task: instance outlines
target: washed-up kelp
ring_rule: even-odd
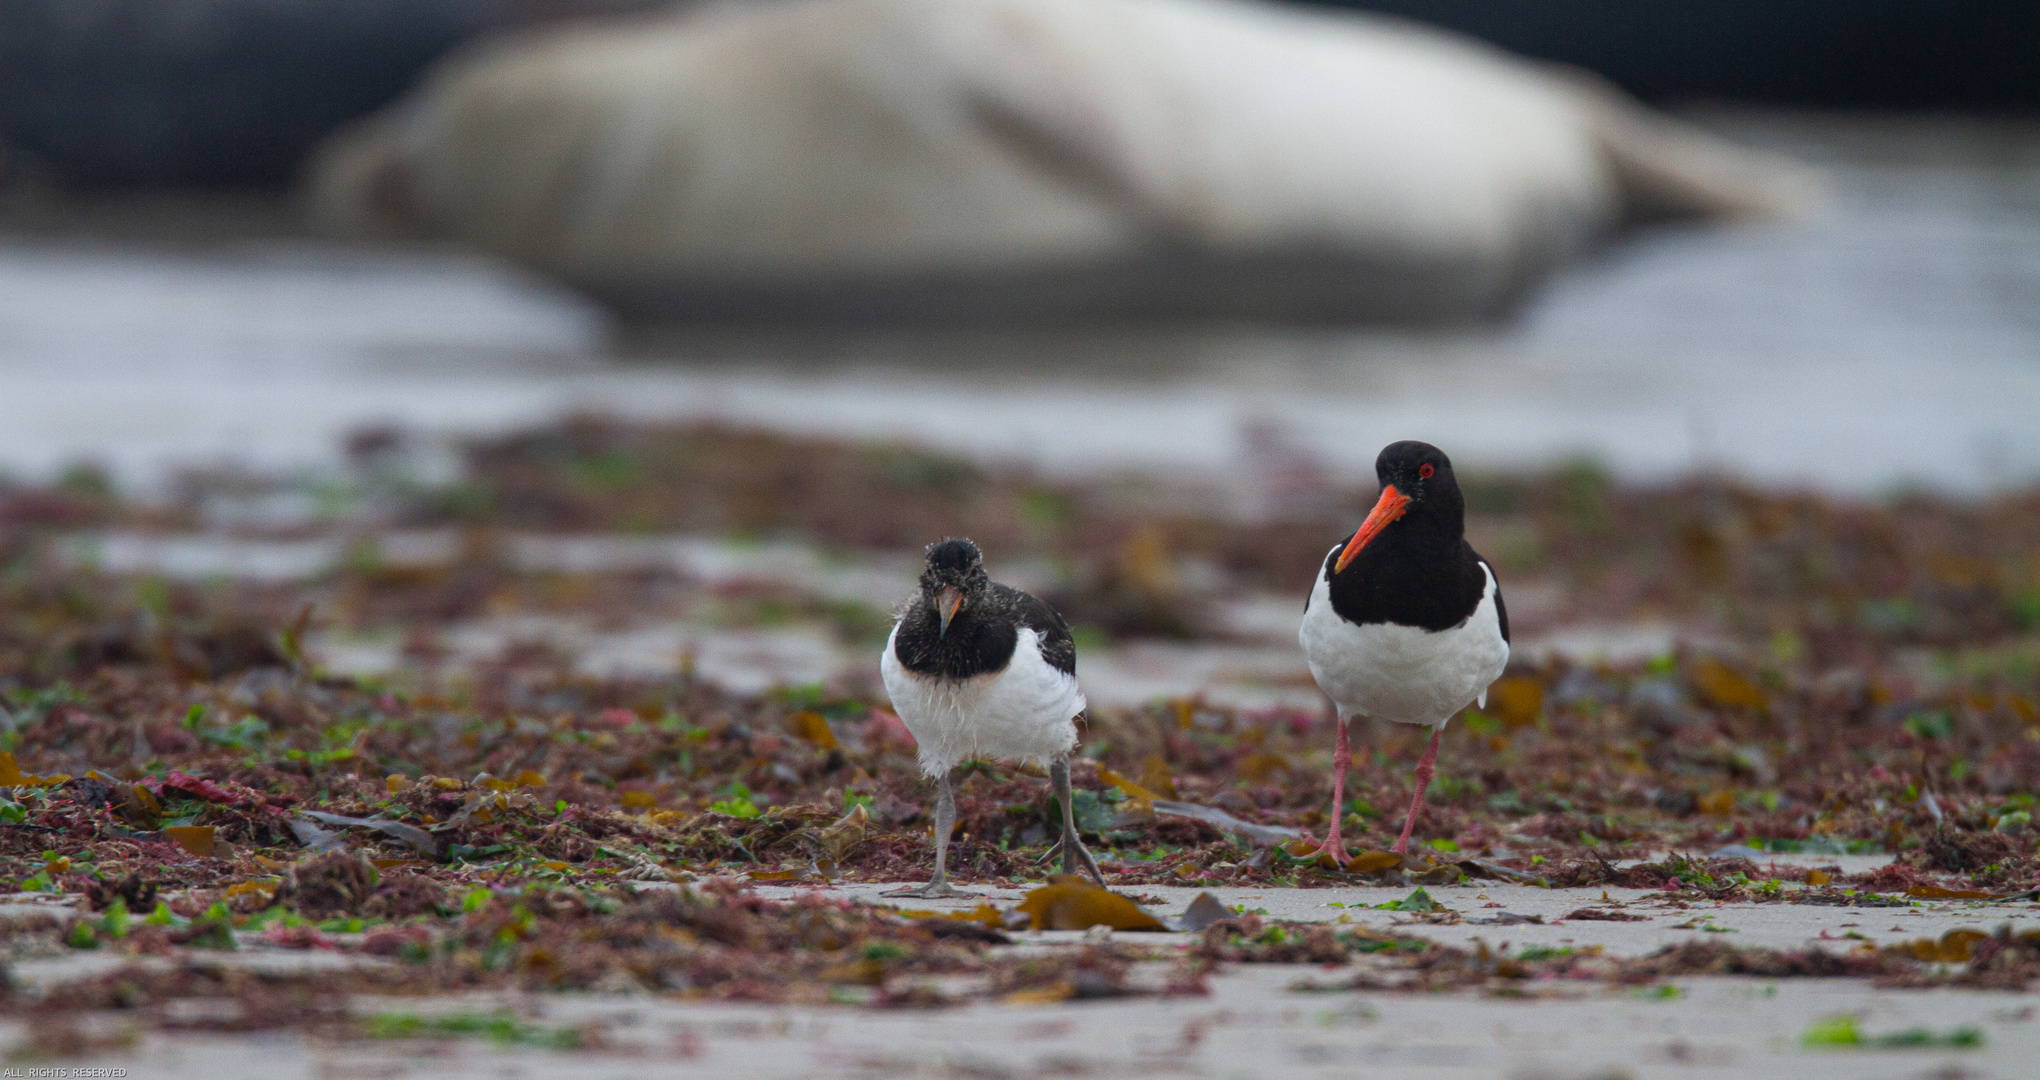
[[[185,582],[99,571],[55,553],[77,529],[179,530],[207,524],[229,483],[214,477],[164,505],[138,507],[76,476],[53,488],[0,491],[0,883],[73,902],[75,913],[10,923],[17,956],[84,948],[189,958],[250,941],[366,956],[380,963],[296,982],[303,995],[256,994],[254,976],[209,966],[137,970],[52,992],[56,1004],[238,996],[245,1025],[361,1025],[334,1002],[350,988],[423,993],[472,986],[588,987],[781,1000],[812,994],[898,1005],[1193,991],[1196,964],[1149,976],[1132,945],[1009,967],[993,943],[1014,928],[1141,920],[1102,897],[1043,897],[1032,912],[924,921],[820,900],[780,906],[746,894],[740,884],[925,880],[932,806],[908,736],[873,688],[850,682],[739,695],[679,664],[664,678],[593,677],[557,647],[520,643],[467,668],[440,664],[439,632],[479,612],[561,612],[617,625],[706,594],[735,625],[810,620],[868,648],[884,616],[784,584],[709,587],[669,572],[520,569],[510,530],[655,529],[772,537],[841,552],[906,554],[928,536],[966,532],[1069,569],[1064,605],[1092,642],[1160,634],[1221,639],[1209,602],[1250,589],[1295,587],[1364,505],[1362,493],[1330,489],[1246,521],[1195,493],[1126,482],[1059,482],[901,447],[581,421],[475,446],[458,485],[362,485],[354,516],[291,526],[302,531],[436,525],[456,536],[448,562],[421,569],[363,555],[301,582]],[[1519,641],[1543,627],[1641,617],[1673,621],[1707,643],[1613,666],[1523,660],[1450,730],[1409,859],[1389,855],[1420,734],[1361,726],[1343,823],[1358,856],[1332,867],[1310,853],[1327,823],[1331,727],[1317,711],[1233,709],[1185,697],[1086,714],[1071,809],[1112,886],[1395,884],[1426,891],[1468,879],[1652,890],[1669,905],[1708,900],[1865,906],[2022,898],[2040,882],[2031,806],[2039,785],[2040,497],[1873,506],[1754,492],[1715,482],[1629,490],[1574,468],[1523,480],[1468,483],[1473,525],[1523,607]],[[2005,935],[1869,955],[1689,949],[1638,967],[1376,940],[1356,929],[1242,924],[1204,939],[1198,965],[1272,957],[1388,965],[1380,984],[1513,986],[1572,962],[1596,980],[1742,970],[2011,985],[2030,977],[2031,943]],[[1044,776],[978,761],[959,780],[951,868],[967,884],[1045,887],[1054,807]],[[402,633],[405,669],[384,679],[334,676],[305,644],[319,628]],[[1407,918],[1507,924],[1506,912],[1446,913],[1406,899]],[[1884,852],[1895,861],[1867,874],[1843,874],[1835,856]],[[1622,918],[1623,904],[1581,904],[1568,919]],[[390,1019],[389,1032],[440,1030]]]
[[[504,528],[682,530],[785,537],[842,549],[909,549],[930,534],[961,533],[1077,566],[1071,611],[1119,586],[1195,599],[1173,567],[1203,559],[1230,589],[1298,583],[1366,497],[1322,484],[1248,521],[1197,490],[1131,481],[1055,481],[916,449],[697,426],[635,426],[590,418],[470,446],[465,478],[453,484],[399,484],[401,438],[359,439],[355,515],[293,528],[450,524],[465,529],[448,565],[420,571],[364,557],[302,584],[190,584],[103,573],[51,558],[52,539],[78,527],[184,528],[287,481],[235,475],[194,476],[167,505],[133,506],[87,476],[0,494],[0,724],[16,758],[0,841],[0,875],[56,884],[162,858],[165,884],[235,881],[303,851],[344,845],[440,868],[490,864],[500,872],[655,879],[731,868],[789,879],[908,878],[927,872],[929,806],[906,734],[868,687],[798,688],[754,698],[728,693],[681,670],[668,679],[591,679],[555,648],[516,644],[469,671],[435,674],[434,628],[473,610],[570,610],[612,621],[672,598],[635,570],[566,575],[523,571],[502,557]],[[1986,503],[1846,504],[1707,482],[1631,490],[1581,466],[1521,479],[1468,481],[1473,526],[1511,583],[1555,589],[1557,614],[1518,602],[1518,623],[1640,614],[1695,618],[1718,645],[1618,667],[1520,663],[1446,739],[1449,779],[1435,782],[1416,830],[1434,875],[1447,863],[1561,885],[1611,883],[1779,898],[1819,894],[1745,888],[1775,879],[1897,895],[1925,887],[2008,894],[2035,884],[2031,798],[2039,783],[2040,496],[2008,496]],[[1087,715],[1074,811],[1118,882],[1217,883],[1334,882],[1382,868],[1307,864],[1284,838],[1325,829],[1330,735],[1325,716],[1285,710],[1245,712],[1177,698]],[[1038,881],[1049,802],[1042,778],[984,763],[961,782],[955,857],[967,878]],[[1417,736],[1363,726],[1344,822],[1348,837],[1377,851],[1397,829]],[[390,627],[394,619],[419,674],[385,681],[333,678],[302,647],[312,626]],[[825,617],[853,637],[871,628],[816,598],[741,594],[790,618]],[[1864,879],[1842,879],[1824,857],[1883,850],[1901,861]],[[1624,857],[1669,849],[1687,861],[1635,867]],[[1721,848],[1737,848],[1749,862],[1709,868]]]

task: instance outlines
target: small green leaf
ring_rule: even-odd
[[[1431,912],[1441,910],[1441,906],[1420,886],[1402,900],[1377,905],[1377,909],[1416,912]]]
[[[124,939],[128,933],[130,922],[130,914],[124,899],[115,898],[105,911],[100,922],[100,930],[115,940]]]
[[[1944,740],[1952,738],[1954,731],[1953,717],[1948,712],[1913,713],[1905,719],[1903,726],[1905,730],[1916,737],[1925,739]]]

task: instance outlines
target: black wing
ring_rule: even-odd
[[[1001,585],[994,587],[1010,594],[1011,603],[1019,625],[1036,631],[1040,638],[1040,647],[1044,658],[1050,665],[1067,674],[1075,675],[1076,655],[1073,637],[1063,617],[1048,603],[1030,594]]]

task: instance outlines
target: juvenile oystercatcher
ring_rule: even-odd
[[[1491,566],[1464,540],[1464,501],[1446,454],[1425,442],[1401,441],[1382,449],[1375,466],[1382,493],[1370,514],[1348,540],[1330,550],[1307,603],[1299,639],[1313,676],[1339,712],[1331,826],[1320,853],[1346,864],[1340,831],[1344,778],[1351,759],[1346,723],[1355,717],[1431,726],[1434,732],[1416,770],[1414,796],[1394,852],[1405,853],[1432,774],[1444,724],[1468,704],[1485,701],[1486,688],[1504,671],[1509,653],[1508,624],[1499,584]]]
[[[956,814],[950,773],[961,762],[981,757],[1032,763],[1048,767],[1062,816],[1060,847],[1063,873],[1074,873],[1080,863],[1102,887],[1102,874],[1077,835],[1069,779],[1068,756],[1078,737],[1073,719],[1087,706],[1075,676],[1075,646],[1067,624],[1052,607],[1035,596],[989,580],[978,548],[968,539],[946,539],[928,547],[919,592],[901,613],[883,652],[880,670],[894,709],[918,742],[920,766],[938,783],[935,872],[927,886],[887,894],[928,898],[971,895],[949,886],[945,873],[946,850]]]

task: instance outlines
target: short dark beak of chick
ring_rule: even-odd
[[[946,586],[938,591],[935,602],[935,607],[940,620],[938,636],[946,636],[947,629],[963,601],[961,590],[954,586]]]

